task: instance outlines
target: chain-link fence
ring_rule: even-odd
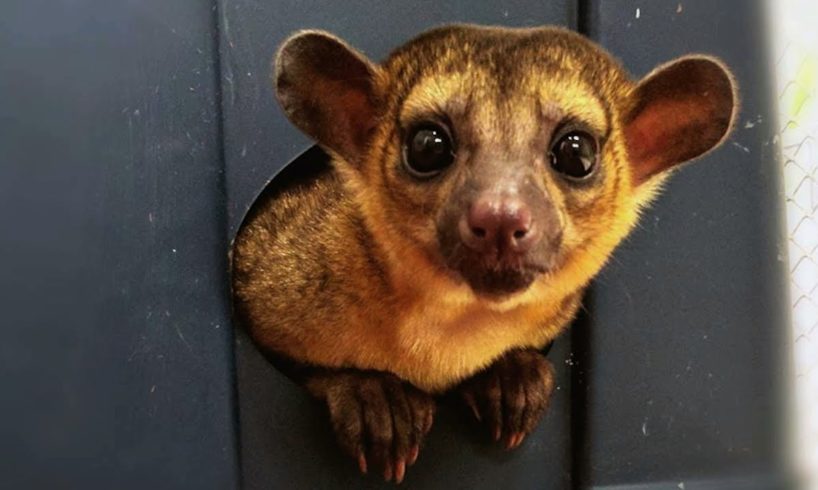
[[[796,381],[795,408],[797,413],[795,430],[796,456],[809,481],[809,488],[818,488],[818,92],[818,38],[815,27],[818,16],[818,7],[814,0],[781,0],[772,2],[772,16],[775,22],[780,132],[785,185],[793,325],[794,355]]]

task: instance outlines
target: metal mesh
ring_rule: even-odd
[[[794,370],[796,377],[795,410],[797,415],[795,431],[796,455],[807,479],[809,488],[818,488],[818,93],[818,39],[815,34],[815,22],[818,18],[818,10],[812,0],[783,0],[773,4],[777,45],[777,71],[781,149],[785,184],[794,345]]]

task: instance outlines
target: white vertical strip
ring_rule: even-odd
[[[818,0],[769,0],[769,10],[773,24],[774,46],[772,52],[775,56],[782,159],[785,183],[792,307],[795,373],[796,377],[794,443],[798,467],[807,481],[807,488],[818,490],[818,88]],[[752,124],[750,120],[741,124]]]

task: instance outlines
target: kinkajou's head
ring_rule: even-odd
[[[737,108],[736,86],[728,69],[715,58],[697,55],[683,57],[663,65],[636,83],[608,53],[580,35],[558,28],[513,29],[464,26],[441,27],[418,36],[393,52],[382,64],[375,64],[334,36],[320,31],[303,31],[286,40],[276,57],[274,81],[279,101],[292,122],[330,152],[360,201],[360,206],[381,239],[390,242],[391,249],[455,282],[468,284],[478,297],[503,298],[528,290],[532,284],[582,287],[602,266],[610,253],[635,224],[639,207],[648,201],[668,171],[719,146],[731,129]]]

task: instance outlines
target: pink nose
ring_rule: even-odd
[[[473,250],[482,253],[503,253],[510,252],[520,254],[525,253],[533,247],[539,239],[539,235],[535,230],[531,211],[527,204],[518,197],[503,197],[495,195],[485,195],[480,197],[472,204],[465,217],[460,224],[459,230],[463,243]]]

